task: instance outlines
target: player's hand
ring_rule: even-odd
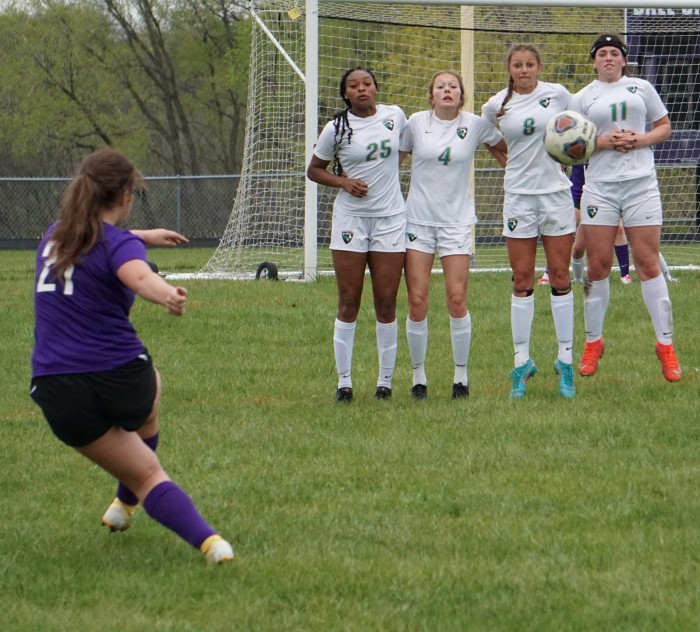
[[[143,239],[151,246],[165,247],[168,246],[175,246],[181,244],[186,244],[190,242],[186,237],[172,230],[160,228],[158,229],[152,229],[148,231],[142,231],[148,235],[146,235],[147,239]]]
[[[187,300],[188,292],[184,287],[175,287],[173,286],[164,304],[169,314],[176,316],[180,316],[184,314]]]
[[[341,186],[347,192],[352,195],[356,197],[365,197],[368,192],[368,184],[362,180],[356,179],[350,179],[344,176],[343,177],[343,182]]]
[[[633,130],[624,130],[624,129],[619,132],[617,140],[617,151],[621,151],[625,153],[642,146],[640,141],[642,136]]]

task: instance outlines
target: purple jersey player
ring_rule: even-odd
[[[167,476],[155,454],[159,429],[158,408],[161,380],[143,343],[139,339],[128,317],[136,295],[165,307],[173,315],[183,315],[188,294],[184,288],[171,286],[148,265],[144,240],[157,246],[187,242],[183,236],[162,229],[130,232],[118,227],[130,216],[134,191],[141,183],[141,174],[122,154],[107,148],[87,157],[62,200],[60,220],[49,228],[38,249],[35,283],[35,345],[32,357],[31,396],[41,409],[56,436],[118,479],[117,495],[101,521],[113,531],[124,531],[131,525],[135,508],[140,502],[149,515],[203,552],[208,562],[219,563],[233,559],[233,549],[200,515],[188,495]]]

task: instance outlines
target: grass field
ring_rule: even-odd
[[[546,288],[537,288],[533,356],[540,369],[523,401],[509,402],[511,362],[508,274],[472,274],[469,297],[474,329],[470,367],[471,397],[465,402],[451,402],[451,354],[441,278],[435,277],[428,365],[430,400],[416,403],[410,400],[411,371],[405,341],[406,299],[401,289],[399,355],[392,402],[373,400],[377,364],[371,296],[367,291],[358,326],[354,359],[355,402],[347,407],[334,404],[335,378],[331,339],[336,300],[334,278],[322,278],[315,284],[276,282],[190,282],[189,312],[181,319],[169,317],[162,308],[138,301],[132,316],[164,379],[160,457],[171,476],[190,493],[206,518],[233,542],[238,559],[226,567],[208,568],[201,555],[140,512],[129,532],[109,535],[98,523],[115,490],[110,477],[55,440],[28,395],[32,326],[32,252],[0,252],[3,348],[1,364],[0,603],[3,630],[10,632],[61,631],[397,630],[556,631],[694,631],[700,629],[700,430],[697,412],[700,375],[700,329],[697,318],[700,274],[679,271],[680,283],[671,287],[675,321],[675,345],[685,374],[678,385],[664,382],[654,352],[654,335],[637,282],[626,288],[613,278],[606,332],[606,354],[596,377],[577,380],[578,396],[572,401],[560,399],[551,365],[557,353]],[[151,253],[162,270],[193,271],[208,261],[211,251],[187,249]],[[577,359],[583,346],[582,288],[576,285]]]

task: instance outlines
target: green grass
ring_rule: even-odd
[[[512,363],[508,274],[472,274],[469,292],[474,331],[470,369],[472,394],[467,402],[451,402],[451,353],[441,277],[435,277],[430,318],[429,401],[413,403],[409,394],[411,371],[405,341],[406,291],[399,294],[400,347],[392,402],[373,401],[377,364],[370,291],[366,292],[358,326],[354,359],[355,403],[338,407],[333,399],[336,384],[331,341],[336,298],[334,278],[322,278],[315,284],[275,282],[189,282],[190,302],[186,317],[175,319],[156,306],[138,301],[132,316],[164,379],[160,457],[170,475],[189,492],[207,519],[233,542],[238,559],[228,567],[207,568],[201,555],[140,512],[129,532],[109,535],[98,523],[114,492],[110,477],[55,440],[27,393],[32,335],[32,253],[0,252],[3,347],[0,439],[2,446],[0,545],[0,602],[4,631],[69,630],[132,631],[325,630],[631,630],[700,630],[700,429],[697,421],[700,345],[697,311],[700,275],[678,271],[681,282],[671,287],[675,321],[675,343],[685,375],[679,385],[664,382],[654,352],[654,335],[637,282],[627,288],[613,279],[606,333],[606,351],[598,376],[577,380],[578,396],[571,402],[559,397],[551,365],[557,351],[546,288],[537,288],[532,354],[540,369],[523,401],[508,401]],[[151,253],[163,270],[194,270],[208,261],[210,251],[186,249]],[[582,290],[576,285],[577,359],[583,345]]]

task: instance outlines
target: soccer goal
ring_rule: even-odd
[[[700,265],[698,234],[700,220],[700,1],[555,0],[464,4],[453,1],[396,1],[250,0],[250,15],[253,25],[245,151],[242,176],[229,221],[216,252],[197,276],[217,278],[281,277],[311,280],[332,270],[328,246],[333,200],[338,190],[319,187],[305,178],[305,170],[320,128],[344,105],[338,94],[338,82],[345,69],[358,66],[372,68],[379,82],[379,102],[401,105],[407,115],[427,107],[427,85],[434,70],[455,69],[462,73],[468,91],[466,108],[478,113],[486,100],[506,85],[505,54],[511,43],[526,42],[537,44],[543,54],[545,81],[560,82],[574,93],[595,78],[588,53],[591,42],[602,31],[620,32],[629,44],[628,61],[636,73],[655,84],[668,108],[674,129],[672,138],[655,149],[665,212],[662,249],[672,268]],[[501,234],[502,172],[488,152],[479,150],[472,179],[478,217],[473,270],[508,270],[507,259]],[[401,176],[404,187],[408,186],[409,167]]]

